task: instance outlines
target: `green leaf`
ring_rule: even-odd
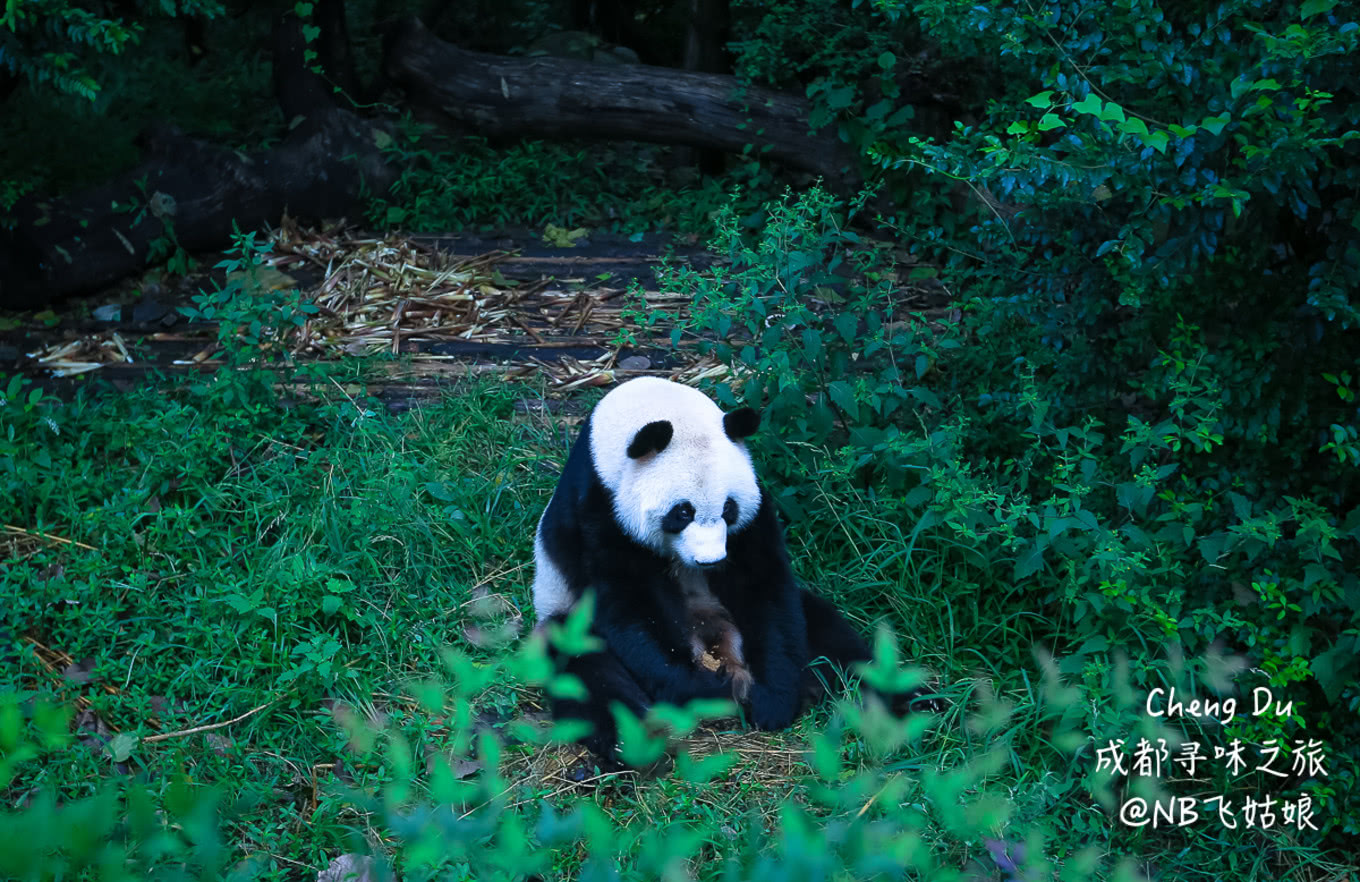
[[[919,485],[907,493],[903,501],[906,506],[910,508],[916,508],[927,502],[933,497],[934,493],[929,487],[923,485]]]
[[[1301,15],[1305,20],[1316,15],[1328,13],[1337,5],[1338,0],[1305,0],[1302,5],[1301,10]]]
[[[1102,112],[1103,102],[1094,93],[1090,93],[1080,101],[1072,105],[1073,110],[1080,113],[1093,115],[1100,117]]]
[[[1125,122],[1127,118],[1125,112],[1121,106],[1110,101],[1099,114],[1103,120],[1110,121]]]
[[[119,733],[109,743],[105,749],[114,761],[120,763],[127,761],[139,741],[139,737],[124,733]]]
[[[1352,638],[1348,641],[1342,641],[1332,648],[1312,659],[1309,665],[1310,669],[1330,701],[1336,701],[1343,689],[1353,683],[1356,673],[1356,641]]]
[[[550,626],[549,637],[554,646],[565,655],[577,656],[600,650],[604,645],[602,640],[590,632],[594,611],[594,593],[588,590],[585,595],[579,600],[561,624]]]
[[[1029,132],[1030,128],[1030,124],[1025,121],[1015,121],[1010,124],[1005,132],[1008,134],[1025,134]]]
[[[686,752],[682,752],[678,758],[676,768],[676,776],[682,780],[698,784],[706,784],[732,767],[738,759],[737,753],[717,753],[696,761]]]
[[[1137,136],[1144,140],[1149,131],[1146,125],[1141,119],[1135,118],[1131,118],[1121,124],[1120,129],[1125,134]]]
[[[1200,125],[1215,135],[1219,135],[1231,118],[1230,114],[1225,113],[1217,116],[1206,117]]]
[[[579,701],[588,697],[588,691],[581,679],[574,674],[562,673],[551,678],[545,687],[545,691],[551,696],[558,699]]]
[[[1020,580],[1027,578],[1032,575],[1043,567],[1043,557],[1048,541],[1043,537],[1038,537],[1020,556],[1016,562],[1013,573],[1013,579]]]
[[[882,52],[877,60],[878,65],[885,70],[891,69],[895,63],[895,57],[893,53],[889,51]]]
[[[1169,142],[1169,137],[1165,132],[1159,131],[1152,131],[1144,139],[1145,143],[1160,153],[1165,154],[1167,146]]]
[[[1053,95],[1053,90],[1045,90],[1027,99],[1025,102],[1037,108],[1046,108],[1052,106],[1051,96]]]
[[[454,495],[445,484],[437,482],[427,482],[424,487],[435,499],[441,502],[451,502],[455,499]]]
[[[849,382],[841,380],[832,382],[827,388],[827,392],[832,401],[843,410],[848,418],[852,420],[858,418],[858,403],[855,398],[853,386]]]
[[[645,767],[658,760],[665,752],[667,744],[666,738],[656,736],[650,733],[643,721],[621,704],[617,703],[611,708],[617,723],[620,756],[624,762],[633,767]]]
[[[833,320],[833,325],[835,329],[844,341],[848,343],[855,339],[858,332],[859,322],[858,318],[854,313],[846,312],[837,315]]]
[[[332,594],[328,594],[323,597],[322,604],[322,610],[324,615],[334,615],[343,605],[343,598]]]
[[[827,106],[832,110],[839,110],[849,107],[853,100],[855,93],[854,87],[849,86],[839,86],[826,89],[826,96]]]
[[[1037,124],[1040,131],[1048,131],[1066,126],[1066,122],[1056,114],[1050,112],[1043,115]]]

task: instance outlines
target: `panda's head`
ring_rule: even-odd
[[[590,441],[593,465],[604,486],[612,493],[615,521],[629,537],[683,566],[704,568],[719,565],[726,559],[728,535],[744,528],[755,516],[762,502],[755,472],[743,440],[757,429],[760,415],[746,407],[725,415],[711,399],[693,388],[657,378],[640,378],[624,383],[605,396],[592,413]]]

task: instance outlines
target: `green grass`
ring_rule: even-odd
[[[532,529],[551,493],[572,429],[542,409],[514,407],[538,390],[490,383],[454,388],[442,402],[396,417],[322,382],[287,408],[259,382],[208,380],[20,406],[25,396],[6,402],[0,500],[10,532],[0,579],[0,640],[12,686],[72,709],[88,700],[74,739],[25,760],[0,736],[0,759],[21,759],[3,793],[10,832],[47,809],[28,800],[47,787],[69,800],[96,795],[102,783],[129,772],[169,806],[210,785],[224,792],[228,865],[263,878],[310,878],[337,854],[405,836],[406,878],[419,878],[421,848],[449,848],[440,878],[491,878],[484,862],[499,861],[509,879],[535,868],[574,878],[588,855],[617,850],[636,877],[819,878],[836,866],[865,879],[874,859],[935,868],[916,877],[942,880],[963,867],[1000,873],[983,842],[991,834],[1016,844],[1045,824],[1048,856],[1062,860],[1069,878],[1107,878],[1118,855],[1136,855],[1178,879],[1316,878],[1329,863],[1307,840],[1275,837],[1276,850],[1262,850],[1259,838],[1204,827],[1190,836],[1119,831],[1086,793],[1094,757],[1058,744],[1087,711],[1049,684],[1031,649],[1055,624],[988,586],[956,584],[945,556],[828,472],[809,475],[823,504],[790,529],[790,548],[802,578],[839,602],[868,631],[880,620],[897,632],[903,652],[939,674],[955,707],[934,721],[920,716],[903,731],[853,702],[819,708],[786,733],[751,734],[725,723],[689,742],[696,757],[718,746],[734,754],[725,767],[637,781],[626,775],[581,788],[565,777],[572,755],[503,737],[543,699],[497,652],[470,643],[463,629],[481,621],[473,600],[479,585],[508,599],[531,626]],[[422,840],[360,795],[384,790],[401,806],[407,784],[489,827]],[[545,806],[586,807],[576,839],[536,852],[523,841],[556,842],[539,814]],[[463,792],[424,759],[473,756],[466,777],[482,790]],[[499,778],[469,731],[475,718],[501,736]],[[75,683],[50,667],[58,652],[88,666],[88,682]],[[114,731],[144,739],[106,746],[88,732],[96,717]],[[265,706],[231,726],[154,741],[155,736],[231,720]],[[345,721],[365,718],[389,735],[376,741]],[[48,822],[46,834],[70,849],[71,826]]]

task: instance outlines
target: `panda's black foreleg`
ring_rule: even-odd
[[[742,623],[748,663],[754,678],[749,697],[750,722],[759,729],[778,730],[790,725],[802,709],[801,682],[809,658],[807,643],[808,626],[799,592],[790,579],[786,589],[759,607],[742,606]]]
[[[637,624],[619,624],[606,614],[597,617],[598,627],[611,651],[620,659],[635,683],[656,703],[683,705],[693,699],[731,697],[731,677],[712,672],[694,663],[686,647],[681,651],[669,651],[649,629]]]
[[[578,742],[594,753],[603,771],[615,771],[625,768],[617,752],[617,726],[611,708],[617,702],[639,717],[645,716],[651,701],[616,655],[610,649],[606,649],[569,658],[552,649],[552,657],[558,671],[576,676],[585,687],[586,695],[582,698],[552,698],[550,702],[553,718],[557,720],[581,720],[591,725],[591,732]]]

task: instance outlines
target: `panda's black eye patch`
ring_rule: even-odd
[[[724,505],[722,516],[725,522],[730,525],[734,524],[738,516],[738,507],[736,502],[732,498],[728,498]]]
[[[662,530],[669,533],[679,533],[693,521],[695,510],[692,504],[688,502],[683,502],[674,506],[663,519],[661,525]]]

